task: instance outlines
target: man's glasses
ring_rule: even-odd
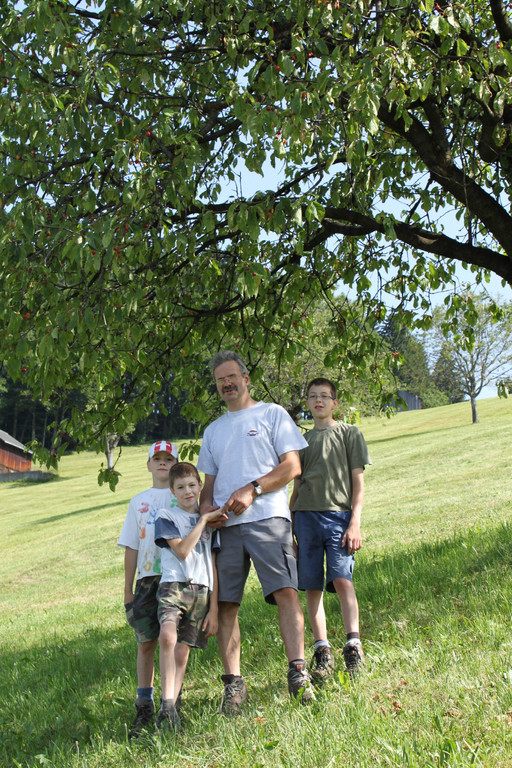
[[[237,379],[241,378],[241,374],[233,374],[223,377],[219,377],[215,379],[216,383],[216,384],[220,385],[227,381],[229,383],[234,383]]]

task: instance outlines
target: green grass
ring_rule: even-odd
[[[355,685],[341,672],[319,693],[317,703],[306,710],[289,701],[286,691],[286,666],[275,609],[262,602],[258,583],[252,578],[241,611],[243,668],[251,697],[244,714],[232,721],[216,715],[222,668],[215,641],[205,651],[192,654],[184,689],[183,732],[177,738],[129,745],[125,726],[132,720],[135,679],[135,643],[123,613],[123,552],[116,545],[129,498],[149,484],[145,448],[124,448],[120,464],[122,479],[115,494],[96,484],[99,457],[88,453],[65,457],[57,480],[43,484],[16,483],[0,485],[2,537],[0,564],[0,634],[1,650],[0,763],[1,767],[124,768],[131,766],[196,768],[326,768],[342,766],[510,766],[512,762],[512,514],[511,401],[486,400],[479,403],[480,424],[471,425],[468,403],[420,412],[401,413],[391,420],[370,419],[362,424],[374,464],[367,470],[363,549],[357,557],[355,577],[368,670]],[[336,597],[326,596],[326,609],[339,670],[344,636]]]

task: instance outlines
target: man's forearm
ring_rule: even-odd
[[[301,467],[298,452],[293,451],[283,455],[279,464],[275,467],[267,474],[260,478],[253,478],[258,482],[262,489],[263,493],[270,493],[284,487],[301,474]]]

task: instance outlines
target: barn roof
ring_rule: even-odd
[[[26,451],[24,444],[20,442],[6,432],[0,429],[0,441],[4,442],[4,443],[24,452],[28,453],[32,453],[32,451]]]

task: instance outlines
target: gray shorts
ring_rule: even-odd
[[[177,641],[193,647],[202,648],[207,648],[207,639],[202,627],[209,608],[209,592],[208,587],[195,584],[176,582],[161,582],[158,591],[158,617],[161,625],[169,621],[177,625]]]
[[[275,517],[256,522],[244,523],[222,528],[220,532],[221,547],[217,554],[216,562],[218,575],[219,591],[218,598],[219,602],[241,603],[252,560],[261,584],[266,602],[275,604],[273,593],[279,589],[291,587],[297,591],[297,564],[292,545],[291,524],[286,518]]]

